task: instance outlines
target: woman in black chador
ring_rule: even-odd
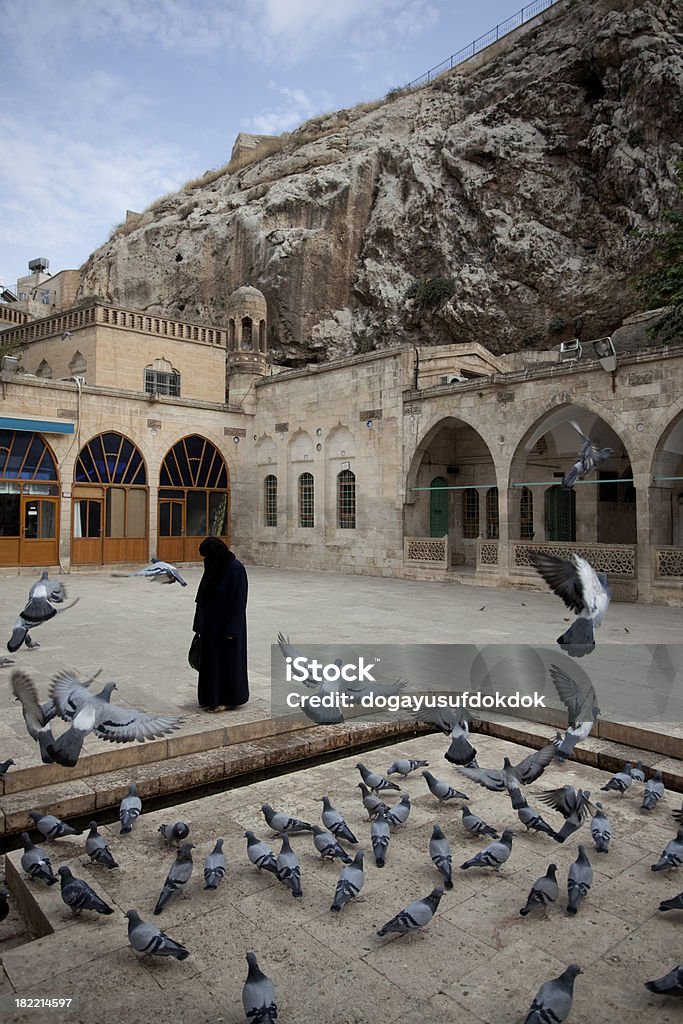
[[[247,703],[249,696],[247,665],[247,633],[246,612],[248,584],[245,567],[218,537],[208,537],[200,545],[199,552],[204,559],[204,572],[197,591],[196,602],[197,606],[193,624],[194,631],[200,635],[200,662],[198,684],[198,704],[210,711],[219,712]]]

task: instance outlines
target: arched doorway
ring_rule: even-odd
[[[217,447],[205,438],[195,434],[181,439],[169,451],[163,461],[160,473],[157,553],[159,558],[173,562],[195,561],[199,559],[198,547],[202,539],[209,535],[219,536],[229,544],[230,505],[229,478],[226,464]]]
[[[55,566],[58,561],[59,479],[56,459],[41,434],[25,431],[0,430],[0,566]]]
[[[148,560],[148,490],[144,460],[139,450],[128,438],[117,432],[107,432],[96,436],[83,446],[76,461],[72,494],[72,548],[71,559],[73,564],[109,564],[121,562],[143,562]]]
[[[449,494],[447,481],[440,475],[431,480],[430,503],[430,537],[442,537],[448,533],[448,520]]]

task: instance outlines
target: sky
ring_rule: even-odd
[[[181,188],[186,181],[227,163],[238,133],[278,134],[291,130],[313,116],[383,97],[393,87],[407,84],[516,13],[523,5],[516,0],[265,0],[0,0],[0,283],[13,289],[32,258],[47,257],[51,273],[79,267],[124,218],[127,209],[141,211],[157,197]]]

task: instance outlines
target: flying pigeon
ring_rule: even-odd
[[[568,719],[568,727],[564,736],[553,742],[556,747],[557,760],[563,761],[571,757],[575,747],[589,736],[600,714],[600,709],[597,705],[597,699],[592,682],[586,677],[582,687],[575,679],[557,665],[551,664],[550,669],[550,676],[560,699],[567,709]]]
[[[368,813],[368,820],[372,820],[381,812],[387,813],[389,808],[376,794],[372,792],[362,782],[357,785],[361,792],[363,804]]]
[[[177,581],[181,587],[187,586],[187,583],[180,574],[178,570],[174,565],[156,558],[152,558],[150,566],[146,566],[142,569],[131,573],[124,573],[118,572],[112,573],[113,576],[138,577],[144,577],[151,581],[161,582],[163,584],[172,584]]]
[[[39,743],[42,762],[48,764],[53,763],[53,758],[47,753],[47,748],[54,740],[50,724],[51,720],[56,716],[57,710],[53,700],[42,704],[38,700],[36,688],[29,676],[22,670],[18,669],[12,671],[10,678],[10,685],[16,700],[21,702],[24,721],[29,735]]]
[[[417,712],[413,712],[413,716],[419,721],[435,725],[446,735],[451,737],[450,745],[444,756],[450,763],[457,765],[470,765],[476,758],[477,751],[469,741],[469,724],[472,718],[466,711],[450,708],[427,708]]]
[[[196,847],[191,843],[185,843],[178,848],[175,859],[170,868],[154,910],[154,915],[159,915],[172,896],[176,894],[183,894],[185,887],[191,876],[193,869],[192,849]]]
[[[16,762],[12,759],[8,759],[0,763],[0,777],[4,777],[10,767],[16,765]]]
[[[363,859],[365,854],[360,850],[356,852],[352,863],[343,868],[336,886],[334,901],[330,909],[333,912],[340,912],[344,905],[357,897],[364,883]]]
[[[38,831],[47,839],[51,841],[70,835],[82,835],[82,830],[73,827],[62,821],[58,817],[51,815],[42,815],[35,811],[29,811],[28,816],[33,820]]]
[[[593,876],[593,870],[583,845],[579,843],[577,859],[570,866],[568,874],[568,899],[567,912],[572,915],[577,913],[580,902],[587,896],[592,884]]]
[[[651,866],[651,871],[659,871],[678,868],[683,862],[683,828],[679,828],[676,837],[669,842],[662,853],[660,859],[656,864]]]
[[[570,964],[560,976],[544,983],[539,989],[532,1003],[524,1024],[562,1024],[568,1017],[572,1007],[574,982],[577,975],[583,973],[577,964]]]
[[[468,806],[463,806],[462,811],[462,821],[463,825],[469,834],[474,837],[484,836],[488,836],[494,839],[499,839],[499,834],[480,817],[473,813]]]
[[[256,866],[260,871],[265,870],[277,875],[277,868],[276,859],[273,851],[270,846],[263,841],[258,839],[252,831],[246,831],[245,836],[247,839],[247,854],[250,862]]]
[[[601,787],[601,791],[618,791],[622,797],[632,783],[633,779],[631,772],[631,762],[628,762],[622,771],[615,774],[605,785]]]
[[[594,808],[589,799],[591,791],[583,790],[576,790],[573,786],[566,785],[555,789],[544,791],[539,795],[539,800],[549,805],[567,819],[573,814],[577,814],[581,820],[585,819],[589,812],[593,812]]]
[[[604,853],[608,853],[610,842],[612,838],[612,831],[610,823],[603,810],[601,803],[595,802],[596,811],[591,822],[591,833],[597,852]]]
[[[644,983],[645,987],[653,993],[679,997],[683,996],[683,963],[675,967],[667,974],[660,978],[650,981]]]
[[[65,866],[60,866],[57,872],[61,880],[61,897],[64,903],[71,909],[74,916],[78,916],[82,910],[91,910],[103,915],[109,915],[114,913],[113,908],[103,901],[85,881],[74,876],[69,868]]]
[[[554,838],[556,837],[554,829],[545,821],[537,810],[530,806],[525,799],[523,806],[519,808],[517,812],[521,822],[525,827],[527,833],[531,830],[544,833]]]
[[[317,825],[313,826],[314,842],[315,847],[321,855],[321,859],[328,859],[333,860],[337,858],[345,864],[352,864],[352,859],[341,846],[330,832]]]
[[[649,811],[653,809],[659,801],[664,795],[665,789],[662,777],[662,772],[658,770],[653,777],[645,783],[642,806],[641,804],[641,810]]]
[[[242,1003],[247,1020],[257,1024],[273,1024],[277,1019],[277,1009],[274,984],[260,969],[254,952],[248,952],[246,956],[248,967],[248,975],[242,991]]]
[[[506,828],[503,832],[500,840],[495,840],[472,858],[461,865],[461,869],[467,869],[472,867],[493,868],[499,875],[501,866],[510,858],[514,833],[510,828]]]
[[[50,860],[44,850],[33,844],[27,832],[21,832],[21,838],[24,848],[24,852],[21,857],[21,865],[24,871],[33,879],[41,879],[49,886],[55,884],[58,880],[53,871]]]
[[[301,670],[306,669],[306,677],[300,681],[303,685],[310,689],[319,689],[321,682],[321,678],[314,678],[313,665],[313,661],[290,643],[289,636],[285,637],[282,632],[278,632],[277,640],[280,651],[285,659],[290,658],[292,663],[296,660]],[[338,667],[342,667],[343,662],[342,658],[336,658],[332,663]]]
[[[28,602],[17,618],[12,628],[12,634],[7,644],[8,653],[14,653],[25,643],[29,650],[39,646],[29,635],[29,630],[35,628],[54,617],[54,616],[71,608],[79,601],[78,597],[64,608],[56,609],[51,602],[48,596],[48,589],[45,583],[34,584],[35,589]]]
[[[457,765],[457,770],[473,781],[492,791],[502,791],[507,789],[511,799],[513,809],[517,810],[524,805],[525,799],[520,790],[520,784],[527,785],[539,778],[545,768],[550,764],[554,757],[555,751],[553,744],[548,744],[530,755],[513,767],[508,757],[504,758],[503,768],[499,770]]]
[[[394,774],[399,774],[405,778],[412,772],[419,768],[428,767],[429,761],[404,758],[395,760],[387,772],[387,776]]]
[[[286,834],[292,835],[308,831],[313,832],[313,826],[306,822],[298,818],[289,816],[286,812],[275,811],[270,804],[262,804],[261,809],[265,819],[270,828],[281,835]]]
[[[190,955],[188,950],[182,945],[171,938],[154,925],[141,919],[137,911],[131,909],[124,914],[128,920],[128,939],[135,952],[147,956],[171,957],[181,961],[185,959]]]
[[[89,823],[90,831],[86,840],[85,850],[91,861],[105,866],[110,869],[118,868],[118,866],[104,837],[98,833],[98,828],[96,820]]]
[[[601,624],[611,599],[611,591],[604,572],[596,573],[588,562],[577,554],[565,559],[531,550],[529,557],[538,572],[550,587],[577,616],[573,623],[556,641],[569,657],[583,657],[595,649],[594,628]]]
[[[118,743],[130,742],[136,740],[140,742],[163,736],[180,727],[181,719],[175,716],[150,714],[133,708],[121,707],[110,704],[111,692],[117,688],[114,682],[107,683],[99,694],[91,694],[71,672],[63,671],[53,678],[50,694],[55,703],[59,715],[71,724],[71,728],[54,742],[47,745],[47,752],[58,764],[68,767],[76,765],[86,736],[93,732],[102,739]]]
[[[336,838],[352,844],[357,844],[358,840],[349,828],[340,812],[332,807],[328,796],[324,796],[320,798],[323,803],[323,810],[321,816],[324,825]]]
[[[364,782],[373,792],[381,792],[385,790],[400,791],[400,787],[393,782],[374,772],[369,769],[362,763],[358,762],[355,766],[359,771]]]
[[[633,780],[638,782],[645,783],[645,775],[641,761],[637,761],[636,766],[630,768],[630,773]]]
[[[556,877],[557,865],[550,864],[545,875],[534,882],[528,896],[526,904],[520,911],[520,916],[527,916],[534,908],[542,907],[546,913],[549,905],[557,900],[559,893],[559,888]]]
[[[181,821],[178,821],[167,824],[163,824],[158,827],[158,831],[164,838],[169,845],[174,843],[178,846],[186,839],[190,831],[189,825]]]
[[[7,917],[10,911],[9,902],[10,894],[9,890],[6,886],[2,885],[0,887],[0,922],[4,921]]]
[[[288,833],[282,833],[282,845],[276,861],[277,869],[277,877],[286,887],[290,889],[294,897],[300,897],[303,895],[301,887],[300,874],[300,863],[298,857],[291,847]]]
[[[227,865],[226,858],[222,849],[224,840],[220,838],[216,840],[214,850],[205,858],[204,867],[204,889],[209,890],[215,890],[225,876],[227,869]]]
[[[386,814],[383,812],[377,815],[371,826],[371,839],[376,866],[379,868],[384,868],[386,855],[390,839],[390,828]]]
[[[391,933],[396,933],[401,935],[421,930],[430,923],[444,893],[444,889],[440,887],[435,887],[426,898],[416,900],[412,902],[378,930],[377,935],[381,937]]]
[[[683,891],[676,896],[670,899],[662,901],[659,906],[659,910],[665,912],[671,910],[679,910],[683,911]]]
[[[121,801],[119,809],[119,817],[121,825],[120,834],[127,834],[131,832],[135,823],[141,812],[142,808],[142,803],[140,797],[138,796],[136,784],[132,783],[129,787],[127,795]]]
[[[571,490],[578,480],[582,480],[586,477],[613,454],[613,449],[607,447],[600,449],[585,435],[575,422],[571,421],[572,425],[583,439],[578,453],[579,459],[564,476],[561,485],[563,490]]]
[[[433,774],[426,770],[421,772],[422,775],[425,779],[430,792],[440,801],[445,801],[453,799],[468,800],[469,796],[459,791],[445,782],[436,778]]]
[[[429,853],[432,861],[444,880],[444,885],[446,889],[453,889],[452,874],[452,857],[450,845],[441,828],[438,824],[435,823],[429,845]]]

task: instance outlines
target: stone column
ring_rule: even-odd
[[[636,490],[636,558],[637,600],[650,603],[652,599],[652,582],[654,574],[653,557],[653,515],[657,515],[660,488],[651,485],[650,474],[643,472],[634,472],[633,477]]]

